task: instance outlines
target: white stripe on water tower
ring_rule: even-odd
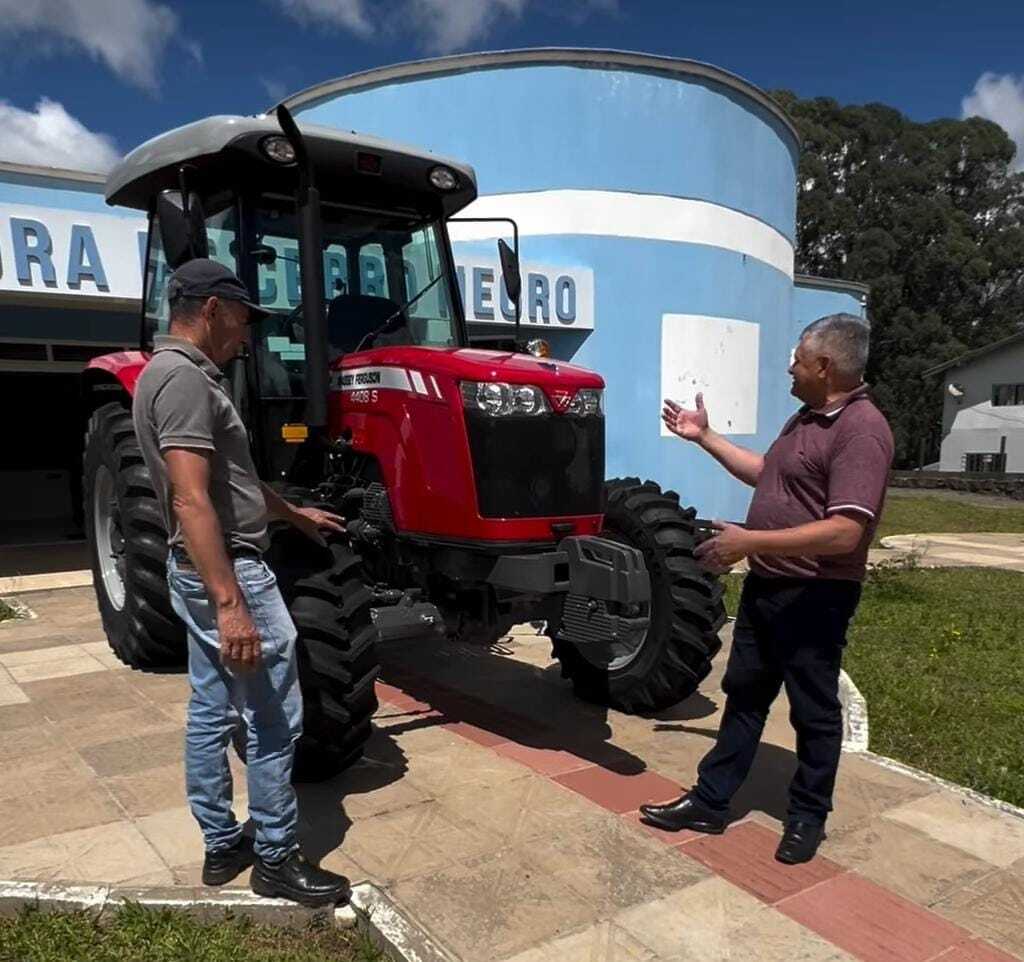
[[[521,236],[564,235],[589,235],[633,238],[711,246],[747,255],[773,267],[792,279],[794,271],[794,251],[792,242],[778,230],[753,216],[707,201],[669,196],[601,190],[554,189],[550,190],[481,196],[461,213],[468,217],[511,217],[516,220]],[[450,230],[452,241],[483,240],[505,235],[504,224],[451,223]]]

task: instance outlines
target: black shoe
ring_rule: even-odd
[[[686,829],[709,834],[721,834],[726,826],[726,817],[708,807],[696,799],[692,793],[687,793],[675,801],[661,805],[640,805],[641,821],[659,828],[670,831]]]
[[[219,886],[230,882],[254,863],[253,840],[243,835],[235,845],[230,848],[212,852],[206,852],[202,872],[202,883],[207,886]]]
[[[267,897],[281,897],[309,907],[315,907],[348,902],[350,895],[350,884],[347,878],[312,865],[300,852],[296,851],[278,863],[270,863],[256,857],[251,877],[251,888],[257,894]]]
[[[788,823],[775,855],[777,861],[787,864],[798,864],[810,861],[816,854],[818,847],[824,836],[824,825],[815,823],[795,821]]]

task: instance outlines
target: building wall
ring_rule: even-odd
[[[866,287],[858,284],[812,278],[802,275],[797,278],[794,291],[793,314],[793,328],[795,337],[810,323],[824,316],[837,313],[848,313],[866,319]]]
[[[740,519],[745,515],[750,493],[702,453],[665,432],[658,415],[666,394],[690,406],[701,389],[715,428],[752,447],[766,449],[791,409],[786,371],[792,343],[797,144],[789,126],[749,92],[705,76],[618,64],[610,61],[591,65],[511,62],[459,69],[472,58],[455,58],[452,70],[387,81],[378,75],[339,91],[291,98],[302,121],[358,130],[417,144],[474,164],[482,196],[466,214],[515,217],[519,225],[523,261],[593,273],[593,331],[560,325],[554,316],[539,324],[559,356],[598,370],[607,379],[607,474],[647,476],[677,490],[704,515]],[[486,255],[502,229],[455,224],[456,254]]]
[[[940,459],[940,471],[962,471],[966,453],[993,453],[1000,451],[1001,439],[1005,438],[1008,472],[1024,472],[1024,406],[993,406],[991,402],[993,384],[1024,382],[1024,342],[1019,342],[945,372],[943,418],[943,437]],[[965,392],[961,398],[954,398],[949,391],[949,384],[955,384]]]

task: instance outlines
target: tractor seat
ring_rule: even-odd
[[[366,335],[380,328],[387,319],[399,311],[400,305],[389,298],[371,295],[355,294],[339,294],[328,303],[327,324],[328,340],[332,346],[344,353],[354,352]],[[397,325],[405,325],[405,318],[400,316],[393,322]]]

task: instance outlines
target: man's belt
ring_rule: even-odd
[[[254,547],[233,547],[226,550],[231,561],[242,559],[262,560],[262,553]],[[196,566],[183,546],[176,545],[171,547],[171,552],[176,564],[180,567],[196,570]]]

